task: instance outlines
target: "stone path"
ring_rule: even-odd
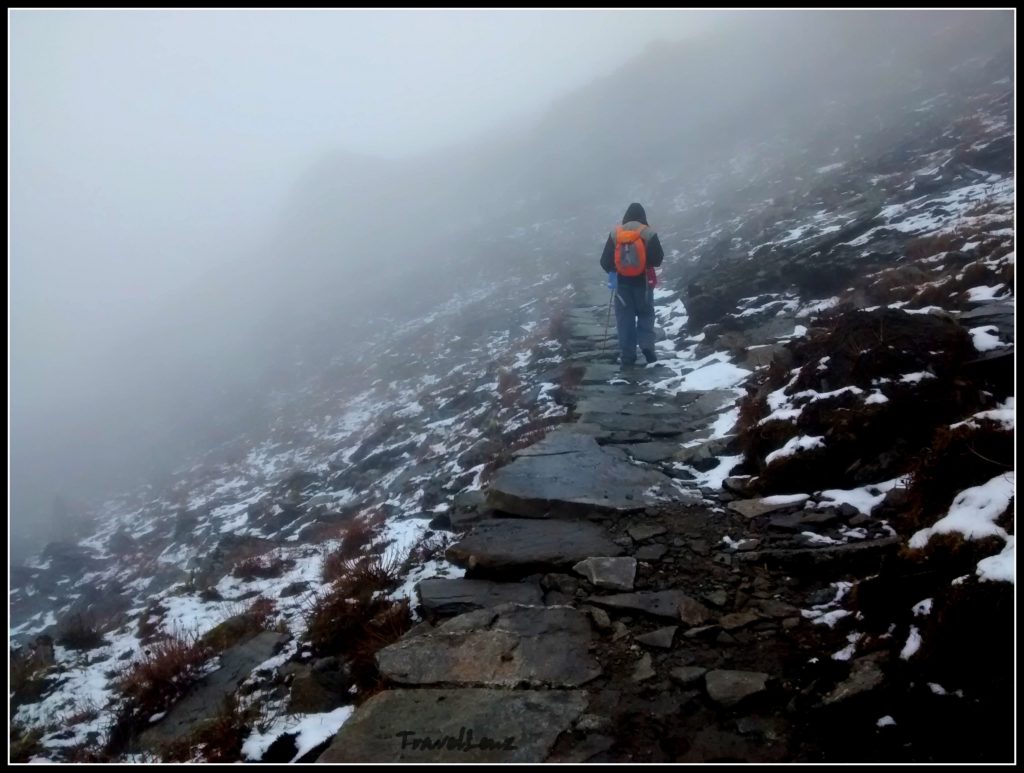
[[[669,374],[664,365],[621,372],[614,363],[614,326],[604,338],[607,292],[597,285],[578,289],[575,308],[570,312],[572,361],[586,367],[575,393],[575,422],[557,428],[494,474],[483,501],[466,503],[468,530],[447,552],[447,559],[466,569],[465,580],[423,580],[418,589],[426,622],[377,654],[378,665],[389,687],[360,706],[319,759],[327,762],[703,761],[726,760],[776,761],[793,758],[782,676],[803,622],[787,577],[767,566],[807,563],[819,545],[773,547],[766,520],[781,513],[749,503],[730,510],[692,486],[672,463],[692,463],[720,453],[727,440],[683,444],[706,437],[707,420],[734,396],[717,390],[672,396],[649,394],[644,383]],[[722,535],[731,534],[738,547],[723,548]],[[799,503],[780,511],[800,518]],[[871,542],[858,550],[872,556]]]

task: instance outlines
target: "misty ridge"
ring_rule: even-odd
[[[903,104],[936,78],[954,78],[941,65],[973,50],[1007,50],[1006,29],[999,14],[945,13],[824,13],[758,15],[697,37],[652,44],[620,69],[555,101],[536,119],[509,132],[410,158],[376,159],[338,148],[298,174],[275,221],[251,225],[261,245],[212,264],[203,280],[119,334],[118,344],[97,341],[86,373],[68,372],[58,399],[36,399],[13,372],[12,455],[14,531],[47,518],[54,495],[83,501],[167,472],[192,452],[202,451],[271,419],[267,395],[294,385],[326,356],[341,358],[358,350],[368,331],[429,309],[485,277],[518,271],[516,252],[503,237],[514,228],[534,222],[550,223],[537,241],[558,240],[559,223],[573,217],[575,231],[594,234],[593,243],[574,245],[586,265],[626,199],[650,195],[653,212],[659,212],[654,180],[672,180],[677,188],[720,171],[721,186],[707,191],[718,211],[685,213],[694,221],[741,208],[766,192],[739,187],[729,159],[746,156],[755,165],[769,152],[782,177],[840,158],[847,147],[881,148],[891,141],[885,106]]]
[[[1015,11],[309,11],[14,11],[11,26],[9,755],[12,762],[864,762],[1005,761],[1015,754]]]

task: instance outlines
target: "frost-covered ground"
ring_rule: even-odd
[[[550,336],[550,320],[572,289],[552,272],[530,280],[506,279],[447,300],[424,317],[408,320],[369,344],[375,355],[358,364],[366,387],[353,394],[317,379],[293,396],[280,395],[280,416],[264,437],[242,437],[175,472],[168,490],[143,489],[101,506],[95,532],[74,546],[63,546],[27,563],[28,581],[12,589],[10,639],[15,643],[29,642],[42,631],[59,636],[62,624],[79,613],[107,628],[102,646],[84,652],[56,646],[57,677],[49,684],[44,700],[19,706],[13,718],[22,725],[49,728],[41,743],[53,751],[95,740],[112,721],[106,711],[115,695],[114,679],[144,650],[140,629],[197,638],[262,598],[274,601],[273,624],[301,637],[312,600],[330,586],[322,578],[323,559],[338,547],[346,522],[373,516],[375,528],[367,549],[406,565],[413,550],[443,544],[432,521],[450,509],[454,496],[480,488],[481,473],[510,435],[562,419],[567,409],[555,402],[561,344]],[[273,741],[273,732],[333,733],[348,714],[335,712],[326,717],[277,716],[263,734],[251,738],[246,747],[251,758]],[[463,570],[447,565],[442,556],[409,565],[392,597],[411,599],[416,582],[425,576],[461,576]],[[272,578],[239,575],[235,567],[247,558],[280,568]]]
[[[80,614],[92,615],[106,627],[103,646],[84,652],[56,646],[56,667],[41,699],[21,704],[13,715],[17,723],[44,728],[43,747],[51,757],[104,733],[115,678],[143,649],[143,629],[200,636],[261,598],[274,600],[274,623],[301,637],[310,598],[325,590],[322,565],[353,519],[373,519],[373,548],[403,562],[414,550],[443,545],[438,530],[457,498],[480,488],[493,461],[515,440],[566,416],[558,399],[562,357],[550,321],[571,294],[569,267],[594,239],[563,222],[556,230],[559,271],[536,270],[544,261],[472,286],[413,319],[392,318],[355,362],[324,362],[322,373],[296,392],[276,395],[276,420],[266,433],[251,432],[182,466],[163,490],[150,486],[100,506],[95,532],[75,545],[54,546],[27,561],[11,591],[10,640],[18,646]],[[741,403],[751,382],[775,368],[785,370],[756,423],[792,428],[761,455],[766,469],[833,451],[828,433],[795,429],[822,405],[876,409],[941,380],[937,373],[911,366],[865,384],[835,382],[813,389],[797,387],[800,370],[785,365],[786,353],[810,340],[839,316],[887,309],[961,320],[978,359],[1013,352],[1015,252],[1013,167],[985,155],[1014,132],[997,82],[967,124],[948,95],[927,95],[905,109],[935,123],[913,123],[898,151],[868,152],[865,145],[809,148],[799,165],[770,144],[738,150],[732,163],[684,185],[674,173],[632,191],[647,207],[668,254],[657,299],[658,357],[670,374],[648,379],[645,388],[658,395],[711,391],[721,399],[703,431],[685,445],[709,449],[702,463],[677,462],[691,489],[720,493],[727,480],[752,482],[751,456],[736,444]],[[1015,471],[1004,469],[957,491],[913,533],[897,535],[911,551],[951,532],[992,548],[952,583],[1015,583],[1014,534],[999,518],[1015,498]],[[909,484],[907,475],[884,474],[849,486],[825,485],[810,476],[767,498],[767,503],[812,511],[843,507],[870,519]],[[833,650],[810,655],[813,660],[856,661],[869,637],[850,601],[857,579],[836,581],[831,599],[804,610],[803,617],[843,638]],[[284,732],[298,734],[296,758],[334,732],[351,713],[351,706],[315,715],[289,714],[279,701],[265,724],[246,739],[244,756],[256,760]],[[886,630],[910,665],[927,645],[937,597],[929,595],[906,605],[913,624]],[[997,426],[1015,432],[1015,395],[1008,393],[952,419],[949,428]],[[807,545],[834,546],[898,534],[884,517],[873,532],[852,522],[799,534]],[[429,550],[407,567],[393,598],[412,598],[416,581],[462,573]],[[271,578],[241,576],[235,566],[254,558],[280,567]],[[537,250],[539,224],[510,233],[527,255]],[[900,727],[906,720],[895,711],[877,716],[877,727]],[[812,366],[824,375],[836,364],[826,352]],[[269,665],[276,669],[297,651],[294,642]],[[723,544],[736,549],[743,541],[723,533]],[[597,242],[587,265],[597,275]]]

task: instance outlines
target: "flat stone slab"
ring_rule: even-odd
[[[687,431],[689,424],[680,418],[677,413],[671,415],[657,416],[604,412],[581,413],[581,421],[598,425],[610,431],[642,432],[653,437],[679,435]]]
[[[642,462],[655,463],[665,461],[673,458],[682,448],[679,443],[654,441],[656,442],[629,444],[624,446],[624,450],[632,457]]]
[[[622,554],[622,548],[614,543],[604,529],[595,524],[583,521],[511,519],[503,518],[481,522],[463,539],[448,548],[446,558],[454,563],[481,573],[499,575],[518,574],[523,575],[552,568],[569,567],[591,556],[617,556]]]
[[[578,401],[576,407],[577,412],[581,414],[592,413],[616,413],[632,415],[661,417],[668,416],[678,416],[681,411],[679,406],[663,402],[649,395],[624,395],[619,397],[595,395],[596,396],[586,396]]]
[[[617,364],[607,363],[592,363],[587,366],[582,379],[582,384],[595,384],[606,383],[615,378],[622,376],[622,372]]]
[[[685,463],[691,463],[706,460],[723,454],[734,439],[732,435],[721,437],[702,439],[702,442],[692,444],[684,448],[679,448],[674,456],[676,460]]]
[[[454,685],[508,687],[578,687],[601,675],[600,665],[588,654],[592,633],[587,616],[572,607],[544,607],[507,604],[495,609],[473,611],[449,620],[433,631],[405,638],[379,651],[376,657],[381,674],[393,682],[405,685]]]
[[[591,557],[574,565],[573,570],[585,577],[596,587],[613,590],[632,590],[634,585],[637,563],[635,558],[629,557]]]
[[[587,707],[587,695],[581,691],[548,690],[544,691],[481,689],[418,689],[385,691],[372,697],[355,712],[317,761],[326,763],[389,762],[434,763],[520,763],[545,761],[558,737],[570,728]]]
[[[646,646],[663,649],[672,649],[674,638],[678,629],[677,625],[668,627],[660,628],[648,633],[637,636],[636,641]]]
[[[637,542],[641,542],[648,539],[665,534],[667,530],[664,526],[654,523],[639,523],[629,526],[627,530],[631,538]]]
[[[222,711],[224,698],[237,690],[239,684],[247,678],[255,668],[270,658],[290,639],[290,635],[269,631],[264,631],[251,638],[225,650],[220,655],[220,668],[202,678],[186,696],[173,705],[164,718],[157,724],[145,730],[139,737],[140,745],[152,749],[190,735],[201,724],[218,716]]]
[[[709,610],[697,601],[683,592],[675,590],[644,591],[606,596],[592,596],[587,599],[588,603],[615,609],[639,611],[654,616],[682,622],[689,626],[700,626],[711,618]]]
[[[797,495],[737,500],[727,504],[730,509],[748,518],[752,518],[781,510],[794,509],[801,509],[804,502],[808,499],[807,495],[801,494]]]
[[[874,690],[884,683],[885,677],[878,662],[880,655],[861,657],[854,661],[848,678],[836,686],[823,701],[824,705],[829,705],[841,702],[860,694]]]
[[[705,677],[705,683],[709,696],[713,702],[726,706],[732,706],[749,697],[765,690],[768,677],[766,673],[728,670],[714,670],[708,672]]]
[[[737,395],[728,390],[706,390],[708,391],[687,392],[677,396],[686,399],[685,415],[690,422],[706,418],[717,413],[723,408],[734,403]]]
[[[540,440],[526,448],[515,452],[513,456],[517,457],[534,456],[546,456],[573,453],[588,452],[592,450],[594,445],[594,440],[586,433],[573,430],[569,427],[559,427],[549,433]]]
[[[614,453],[601,447],[594,437],[580,433],[565,433],[546,448],[567,449],[563,452],[518,456],[513,462],[497,471],[489,486],[487,503],[492,509],[526,517],[543,517],[552,513],[585,514],[595,509],[610,511],[627,511],[643,509],[665,498],[671,498],[674,491],[670,478],[659,472],[641,468],[626,460],[622,453]]]
[[[447,616],[460,614],[478,609],[484,609],[506,603],[513,603],[543,605],[543,594],[541,588],[536,583],[501,583],[484,580],[435,578],[421,581],[416,588],[422,605],[426,611],[434,615]]]

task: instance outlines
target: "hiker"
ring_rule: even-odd
[[[636,350],[638,344],[648,364],[656,362],[655,344],[653,291],[656,280],[654,269],[662,264],[664,253],[656,232],[649,226],[644,208],[640,203],[631,203],[627,209],[620,225],[608,236],[600,262],[601,266],[608,274],[613,289],[621,367],[628,368],[636,364]]]

